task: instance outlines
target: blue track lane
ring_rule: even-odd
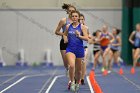
[[[124,68],[124,75],[120,75],[117,73],[118,69],[114,69],[116,70],[110,74],[106,76],[102,76],[101,72],[99,75],[99,71],[100,70],[96,71],[96,76],[97,74],[96,79],[97,81],[104,93],[140,93],[140,78],[139,80],[140,76],[140,73],[137,72],[140,70],[140,68],[138,68],[136,69],[137,73],[135,75],[131,75],[129,71],[130,71],[130,67],[126,67],[128,68]],[[135,85],[136,83],[137,87]]]
[[[61,77],[59,78],[58,78],[52,87],[49,93],[56,93],[57,90],[57,93],[73,93],[71,91],[67,89],[68,79],[65,77]],[[91,93],[91,92],[88,85],[86,78],[85,80],[85,85],[80,85],[79,93]]]
[[[11,87],[4,92],[2,93],[45,93],[55,76],[64,75],[65,75],[65,71],[64,67],[2,67],[4,68],[0,68],[0,91],[6,88],[17,81],[18,80],[24,77],[27,77],[23,79],[23,80],[16,84]],[[95,72],[96,76],[96,80],[102,89],[104,93],[140,93],[140,68],[136,68],[136,74],[132,75],[130,73],[130,67],[123,67],[124,69],[124,75],[122,76],[118,75],[116,71],[118,71],[117,67],[113,70],[115,71],[113,72],[107,76],[103,77],[99,68],[97,68]],[[67,88],[68,78],[64,76],[63,77],[57,78],[53,85],[52,86],[49,93],[71,93]],[[80,86],[80,90],[79,93],[91,93],[86,79],[85,80],[86,85],[82,86]],[[91,67],[88,67],[87,70],[87,76],[90,71]]]

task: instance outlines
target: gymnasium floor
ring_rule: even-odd
[[[0,93],[71,93],[71,92],[67,90],[67,79],[65,76],[65,72],[64,67],[43,67],[39,66],[41,67],[1,67],[0,70]],[[110,74],[106,76],[103,76],[100,71],[100,69],[95,70],[95,78],[101,89],[102,89],[103,93],[140,93],[140,68],[136,68],[136,74],[132,75],[129,73],[130,67],[131,66],[123,67],[124,71],[124,75],[120,75],[117,73],[118,69],[119,68],[114,68],[113,72]],[[90,84],[91,83],[86,81],[90,79],[88,79],[88,76],[85,78],[86,82],[85,80],[86,85],[80,87],[80,89],[79,93],[95,93]],[[87,74],[89,75],[91,67],[88,67]]]

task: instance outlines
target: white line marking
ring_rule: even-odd
[[[12,76],[15,76],[17,74],[2,74],[4,75],[0,75],[0,77]]]
[[[100,77],[101,76],[102,77],[104,75],[100,74],[98,74],[94,76]]]
[[[1,87],[2,85],[7,83],[14,79],[15,78],[25,73],[23,72],[25,71],[22,71],[16,74],[16,75],[12,77],[0,84]]]
[[[46,86],[53,77],[57,71],[57,69],[54,70],[56,71],[53,71],[52,75],[44,84],[38,93],[42,93],[42,92]]]
[[[135,83],[126,77],[127,76],[121,75],[123,78],[134,86],[140,90],[140,86]],[[114,72],[118,73],[117,72],[116,69]]]
[[[12,87],[20,82],[27,77],[25,76],[21,78],[14,83],[10,85],[6,88],[1,91],[0,92],[1,93],[5,92],[6,91]]]
[[[51,74],[36,74],[32,75],[27,75],[28,78],[34,77],[38,77],[42,76],[53,75]]]
[[[49,93],[50,90],[57,79],[58,78],[65,76],[66,75],[58,75],[60,76],[55,76],[53,80],[49,86],[45,93]]]
[[[92,86],[89,79],[89,76],[85,77],[87,78],[87,80],[91,93],[94,93]]]
[[[140,90],[140,86],[135,83],[127,78],[126,76],[122,75],[123,78],[134,86]]]

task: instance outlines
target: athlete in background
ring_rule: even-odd
[[[68,16],[68,18],[62,18],[59,23],[55,31],[55,34],[60,36],[64,36],[63,35],[65,30],[66,30],[66,25],[72,23],[71,17],[70,13],[71,15],[71,12],[76,10],[76,9],[73,5],[69,4],[63,4],[62,9],[63,9],[67,12]],[[63,61],[64,66],[66,70],[66,74],[68,77],[69,72],[68,74],[69,67],[68,62],[66,60],[66,56],[65,58],[66,51],[67,43],[64,43],[64,41],[63,37],[62,38],[60,42],[60,50]],[[61,30],[62,27],[62,32]]]
[[[134,74],[135,73],[135,69],[137,62],[140,57],[140,23],[139,23],[137,24],[136,25],[136,31],[133,31],[130,36],[129,38],[129,42],[133,45],[132,53],[133,53],[132,57],[133,55],[133,67],[132,67],[130,72],[132,73],[130,74]]]

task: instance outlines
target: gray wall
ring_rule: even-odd
[[[86,7],[93,8],[111,8],[109,9],[114,8],[120,8],[122,7],[121,3],[122,5],[122,0],[0,0],[0,6],[1,8],[1,3],[4,2],[5,2],[9,5],[17,9],[44,9],[52,7],[57,8],[55,7],[59,8],[61,7],[63,3],[69,3],[80,6],[80,7],[85,8],[85,7],[88,8]]]
[[[52,61],[53,61],[55,65],[62,65],[62,61],[59,50],[59,45],[60,37],[56,36],[54,33],[56,27],[60,19],[67,16],[65,12],[63,10],[59,9],[31,9],[23,10],[25,9],[9,10],[5,10],[1,9],[0,12],[0,47],[2,48],[4,61],[9,65],[14,65],[17,60],[17,54],[20,49],[24,49],[25,53],[25,58],[30,65],[34,62],[43,62],[44,55],[44,51],[48,49],[51,49],[52,53]],[[85,15],[86,19],[86,22],[89,27],[91,33],[96,30],[101,28],[101,26],[105,23],[109,23],[109,25],[112,25],[121,28],[121,9],[86,9],[82,10],[79,10]],[[92,53],[92,46],[93,45],[89,46],[90,52],[89,50],[90,56],[91,56]],[[91,57],[90,57],[89,60],[92,61]]]

